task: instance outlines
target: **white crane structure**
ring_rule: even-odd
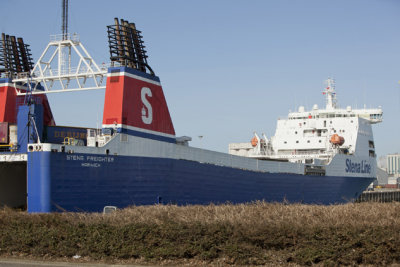
[[[81,90],[104,89],[106,85],[103,85],[104,79],[107,73],[107,67],[103,64],[101,68],[93,59],[80,41],[78,34],[68,34],[68,0],[62,0],[62,34],[50,36],[50,41],[39,59],[30,72],[20,72],[13,81],[16,89],[17,95],[34,94],[75,91]],[[27,88],[20,89],[19,84],[27,85]]]
[[[16,85],[19,83],[27,84],[31,89],[29,93],[36,94],[75,91],[82,90],[105,89],[104,78],[107,73],[107,69],[105,65],[99,66],[93,59],[80,41],[77,34],[62,34],[58,35],[51,35],[49,43],[30,73],[19,73],[17,78],[12,80]],[[27,91],[15,86],[18,95],[25,95]]]

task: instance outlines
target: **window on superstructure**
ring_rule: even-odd
[[[295,134],[297,134],[297,131],[295,131]]]
[[[296,143],[299,143],[298,139],[297,141],[296,139]]]
[[[287,141],[284,141],[284,144],[287,144]]]
[[[320,143],[323,141],[319,140],[319,144]]]
[[[307,143],[310,143],[310,140],[307,140]]]
[[[373,141],[369,141],[369,146],[370,148],[374,148],[374,142]]]
[[[375,152],[373,150],[369,150],[369,156],[371,157],[375,157]]]
[[[326,121],[324,121],[324,127],[326,127]]]

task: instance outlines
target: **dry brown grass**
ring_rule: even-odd
[[[195,264],[203,263],[219,265],[240,265],[287,264],[310,265],[314,264],[331,265],[352,265],[361,264],[386,265],[400,262],[400,203],[366,203],[326,206],[293,204],[289,205],[258,202],[250,204],[230,205],[189,206],[183,207],[168,205],[146,206],[128,208],[112,214],[59,213],[55,214],[29,214],[5,209],[0,211],[0,255],[7,256],[13,255],[40,258],[63,259],[78,255],[89,261],[133,262]]]

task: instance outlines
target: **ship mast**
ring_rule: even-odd
[[[66,39],[68,32],[68,0],[62,0],[62,33],[64,38],[62,39],[64,40]]]
[[[337,102],[335,88],[335,83],[334,79],[330,78],[328,78],[325,82],[325,83],[327,86],[323,92],[326,96],[326,110],[333,110],[337,108]]]

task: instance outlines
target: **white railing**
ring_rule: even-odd
[[[276,154],[279,155],[312,155],[321,154],[319,155],[330,154],[327,152],[323,152],[315,150],[305,151],[292,150],[288,150],[286,151],[280,151]]]
[[[90,74],[92,73],[92,69],[87,67],[83,65],[79,67],[63,68],[60,72],[56,69],[46,69],[43,73],[44,76],[50,76],[48,77],[55,76],[64,76],[71,75]],[[104,64],[99,66],[101,71],[103,72],[107,71],[108,66],[107,68],[106,64]],[[36,70],[32,75],[33,77],[37,77],[41,76],[41,74],[40,70]],[[99,73],[94,73],[95,75]]]
[[[66,40],[70,40],[75,42],[79,42],[79,35],[75,33],[71,34],[72,33],[68,33],[66,34],[62,34],[50,35],[50,42],[57,42]]]

